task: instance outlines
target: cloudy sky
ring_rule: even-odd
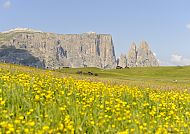
[[[99,33],[107,33],[112,34],[116,52],[117,57],[122,53],[127,53],[131,43],[135,41],[138,45],[142,40],[146,40],[149,44],[159,60],[161,65],[190,65],[190,0],[0,0],[0,31],[4,31],[18,27],[27,27],[49,32],[53,32],[66,34],[67,33],[82,33],[91,31]]]

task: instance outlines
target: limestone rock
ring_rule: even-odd
[[[121,68],[126,68],[127,64],[127,60],[126,55],[122,54],[121,55],[118,60],[118,66],[123,67]]]
[[[135,43],[132,44],[130,49],[128,53],[127,62],[127,66],[130,67],[142,67],[155,66],[159,66],[159,65],[158,61],[153,53],[150,49],[148,43],[146,41],[142,41],[138,49]]]
[[[137,47],[135,43],[133,42],[128,52],[127,61],[127,67],[136,67],[137,65]]]
[[[142,67],[146,66],[144,67],[151,66],[159,66],[158,60],[156,58],[153,53],[150,49],[148,44],[146,43],[148,42],[142,41],[139,48],[138,47],[137,60],[137,65],[138,67]]]
[[[83,67],[95,67],[109,69],[116,67],[116,60],[114,48],[112,39],[111,35],[107,34],[86,33],[82,34],[69,34],[61,35],[63,34],[46,33],[39,31],[28,29],[15,29],[17,30],[12,30],[4,33],[0,33],[0,47],[3,52],[5,47],[15,46],[15,50],[25,50],[25,55],[26,53],[39,61],[37,62],[33,63],[33,60],[26,62],[31,63],[30,66],[37,66],[45,68],[55,69],[65,67],[70,67],[74,68]],[[7,60],[9,59],[13,59],[10,54],[8,59],[6,59],[0,55],[0,61],[10,62],[23,64],[19,61],[22,60],[22,56],[17,55],[17,60]]]

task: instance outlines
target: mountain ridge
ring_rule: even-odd
[[[130,58],[126,56],[122,62],[127,65],[120,65],[121,61],[116,62],[116,58],[114,46],[111,34],[98,34],[94,32],[88,32],[80,34],[60,34],[47,32],[43,32],[39,30],[36,30],[28,28],[16,28],[0,33],[0,61],[5,62],[9,62],[19,64],[28,63],[25,65],[53,69],[68,67],[74,68],[83,67],[95,67],[107,69],[112,69],[117,67],[115,66],[130,67],[134,67],[137,65],[129,65]],[[148,64],[144,66],[156,66],[153,64]],[[36,61],[37,63],[30,63],[30,59],[32,62]],[[151,55],[153,60],[157,59]],[[150,51],[148,46],[149,53],[152,54],[151,50]],[[147,52],[147,51],[143,52],[142,51],[142,55]],[[2,54],[6,52],[10,55]],[[17,53],[19,52],[24,52],[21,54]],[[130,60],[138,60],[133,58]],[[136,63],[138,61],[131,61]],[[14,52],[16,54],[10,54]],[[124,61],[126,57],[127,61]],[[138,57],[134,54],[133,56]],[[25,50],[27,51],[20,51]]]
[[[41,61],[41,65],[37,64],[36,66],[39,66],[45,68],[55,69],[65,67],[96,67],[108,69],[115,68],[116,64],[115,59],[116,59],[115,54],[112,38],[110,34],[98,34],[94,33],[76,34],[59,34],[53,33],[37,32],[33,32],[27,29],[23,29],[19,30],[13,30],[7,33],[1,33],[0,40],[0,47],[4,46],[8,47],[12,46],[16,47],[13,49],[22,49],[26,50],[33,56],[37,58]],[[3,61],[9,62],[12,61],[18,63],[24,59],[22,57],[17,57],[18,61],[13,56],[9,61],[5,56],[0,58],[2,62]]]

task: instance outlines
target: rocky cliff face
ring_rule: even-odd
[[[139,48],[138,47],[137,56],[137,65],[138,67],[155,66],[159,66],[159,65],[158,61],[153,53],[150,49],[148,44],[146,43],[148,42],[142,41]]]
[[[135,43],[132,44],[130,49],[128,53],[127,62],[127,66],[130,67],[142,67],[155,66],[159,66],[159,65],[158,61],[153,53],[150,49],[148,44],[146,43],[148,42],[142,41],[138,49]]]
[[[43,32],[24,29],[12,30],[4,33],[0,33],[0,60],[2,61],[15,63],[27,65],[53,69],[65,67],[71,67],[75,68],[80,67],[92,67],[105,68],[107,69],[116,67],[116,59],[111,35],[103,34],[90,33],[78,34],[70,34],[62,35],[51,33],[43,33]]]
[[[127,66],[127,59],[125,54],[121,54],[121,55],[118,60],[118,66],[123,67],[121,68],[126,68]]]
[[[133,42],[131,46],[129,52],[128,50],[127,62],[127,66],[130,67],[136,67],[137,65],[137,48],[135,43]]]

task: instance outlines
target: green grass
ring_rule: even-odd
[[[121,134],[130,133],[134,134],[151,133],[184,133],[186,134],[190,132],[190,94],[187,90],[183,91],[178,91],[176,85],[183,89],[182,83],[165,83],[165,79],[172,79],[177,77],[182,79],[189,76],[187,76],[190,67],[184,67],[180,68],[172,67],[142,68],[137,68],[118,70],[103,70],[95,68],[86,68],[80,69],[84,72],[89,72],[98,73],[100,76],[78,75],[76,73],[79,69],[65,69],[52,71],[10,64],[2,64],[0,66],[0,133],[35,133],[44,134],[48,133],[83,134],[105,134]],[[113,82],[121,82],[120,78],[123,78],[123,82],[127,85],[131,83],[137,85],[132,87],[120,84],[118,85]],[[174,86],[173,90],[161,90],[166,86],[170,87]],[[112,83],[101,83],[102,80],[108,81],[112,79]],[[65,77],[68,75],[75,77],[76,79]],[[157,87],[149,88],[149,84],[153,86],[157,85]],[[144,84],[145,88],[136,87]],[[91,80],[77,80],[85,78]],[[155,81],[158,79],[163,79],[163,81]],[[125,79],[124,78],[129,78],[130,80]],[[63,73],[56,71],[62,71]]]
[[[17,34],[18,36],[18,33],[33,34],[32,32],[12,32],[8,33],[0,33],[0,41],[4,42],[2,41],[8,41],[13,39],[13,36],[14,38]]]
[[[69,74],[76,77],[83,78],[99,80],[106,81],[110,81],[115,84],[116,83],[122,83],[134,86],[149,87],[154,88],[158,88],[162,87],[164,89],[169,89],[173,88],[182,89],[182,88],[189,89],[190,83],[190,66],[186,66],[180,67],[182,66],[178,66],[174,67],[141,67],[125,69],[115,69],[107,70],[95,68],[66,68],[58,70],[55,71],[57,71],[68,75]],[[78,72],[79,70],[85,73],[90,72],[98,74],[98,76],[90,76],[87,74],[83,75],[77,74],[77,70]],[[177,81],[177,82],[174,81],[178,80]]]
[[[190,80],[190,66],[186,66],[182,67],[181,66],[179,67],[141,67],[126,69],[116,69],[106,70],[95,68],[66,68],[58,70],[56,70],[63,73],[76,74],[77,74],[77,71],[88,72],[97,73],[98,75],[98,77],[110,78],[117,79],[153,79],[162,79],[181,80]]]
[[[86,79],[92,81],[101,81],[106,82],[104,83],[110,82],[114,84],[125,84],[129,86],[148,87],[152,88],[167,89],[189,89],[190,91],[190,66],[186,66],[182,67],[176,66],[178,67],[147,67],[123,69],[114,69],[108,70],[96,68],[66,68],[60,69],[53,71],[53,73],[60,77],[68,77],[70,76],[77,79]],[[0,63],[0,67],[9,68],[16,68],[19,70],[30,72],[32,71],[34,73],[39,71],[43,71],[43,69],[37,69],[30,67],[26,67],[18,65]],[[89,75],[86,73],[91,72],[94,74],[98,74],[98,76],[93,75]],[[81,74],[77,74],[77,71],[81,71],[85,74],[79,75]],[[177,80],[177,82],[173,81]]]

